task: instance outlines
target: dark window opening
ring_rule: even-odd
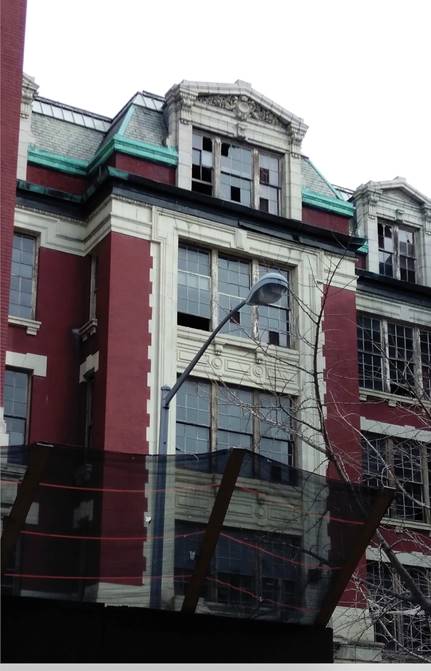
[[[279,344],[280,338],[280,334],[277,332],[273,331],[269,331],[268,336],[269,344],[276,345],[278,346]]]
[[[208,137],[203,137],[202,140],[202,147],[204,151],[207,151],[212,152],[212,139]]]
[[[209,182],[207,183],[212,183],[212,169],[207,167],[202,167],[202,172],[201,177],[202,181]]]
[[[210,329],[210,319],[190,314],[178,312],[177,317],[177,324],[182,326],[209,331]]]
[[[222,143],[221,146],[221,155],[227,157],[229,154],[230,145],[227,143]]]
[[[238,326],[241,322],[241,314],[238,310],[231,315],[229,322],[230,321],[231,323],[238,324]]]
[[[194,181],[193,183],[192,181],[192,191],[195,192],[201,193],[212,196],[212,184],[201,183],[199,182]]]
[[[231,200],[237,202],[241,202],[241,193],[240,188],[232,186],[231,187]]]
[[[269,212],[269,203],[268,199],[264,198],[260,198],[259,201],[259,207],[260,211],[267,212]]]
[[[269,185],[270,181],[269,169],[265,168],[260,168],[260,183],[265,185]]]

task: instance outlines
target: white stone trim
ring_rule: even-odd
[[[89,372],[97,372],[99,369],[99,351],[95,352],[95,353],[88,355],[84,361],[80,366],[79,373],[79,383],[85,382],[86,376]]]
[[[47,356],[30,353],[22,353],[7,351],[6,354],[6,366],[9,366],[22,369],[31,370],[35,376],[46,377],[47,373],[47,363],[48,359]]]
[[[371,420],[361,416],[360,423],[361,431],[366,432],[376,433],[384,435],[414,440],[421,442],[427,442],[431,443],[431,431],[422,430],[410,425],[397,425],[375,420]]]
[[[36,320],[23,318],[21,317],[17,317],[9,315],[8,318],[8,323],[15,326],[19,326],[25,328],[28,335],[37,335],[40,328],[42,324],[42,322]]]
[[[431,568],[431,555],[427,555],[419,552],[396,552],[397,559],[404,565],[428,568]],[[366,551],[366,560],[389,563],[389,560],[384,552],[378,548],[372,547],[368,547]]]
[[[372,314],[378,317],[392,320],[398,322],[403,322],[411,324],[415,326],[422,326],[429,327],[430,321],[430,310],[421,306],[410,304],[405,301],[394,298],[389,300],[365,293],[360,289],[358,289],[356,302],[358,312],[363,312]]]
[[[4,407],[0,405],[0,447],[4,447],[8,445],[9,443],[9,435],[7,432],[6,427],[6,423],[4,419]]]

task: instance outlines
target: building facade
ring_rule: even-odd
[[[18,157],[16,204],[10,266],[1,266],[10,293],[4,379],[4,446],[44,442],[131,455],[157,454],[160,388],[173,383],[217,324],[267,270],[281,272],[290,283],[287,297],[272,307],[245,307],[231,319],[193,371],[171,408],[168,454],[202,455],[241,446],[286,468],[292,465],[309,472],[373,484],[395,484],[399,491],[382,530],[427,591],[431,567],[429,478],[431,334],[430,201],[399,178],[387,183],[367,183],[351,194],[330,185],[300,148],[307,124],[239,79],[233,84],[182,81],[161,97],[139,91],[113,119],[40,97],[33,79],[24,77]],[[431,641],[428,621],[417,608],[384,608],[386,595],[371,598],[392,580],[389,593],[403,591],[398,578],[388,574],[377,542],[372,543],[332,620],[342,660],[379,661],[384,654],[428,655]],[[261,504],[258,496],[246,493],[227,521],[236,534],[255,540],[263,530],[272,532],[267,547],[275,553],[288,529],[290,547],[300,542],[283,499]],[[244,589],[288,601],[292,576],[266,576],[263,566],[251,575],[230,576],[229,588],[208,591],[199,607],[217,613],[229,599],[234,605]],[[198,493],[193,499],[177,496],[168,501],[165,534],[190,532],[204,525],[211,497],[199,491],[205,476],[179,472],[176,478]],[[149,590],[145,577],[151,572],[151,541],[136,548],[142,580],[129,587],[129,596]],[[120,580],[100,584],[95,598],[118,603],[127,598]],[[161,588],[164,604],[173,604],[182,593],[178,581],[165,579]],[[183,556],[173,557],[163,572],[173,577],[195,548],[185,544]],[[113,575],[112,558],[102,554],[100,575]],[[116,514],[112,507],[103,524],[107,534]],[[151,470],[139,474],[152,489],[155,480]],[[149,521],[153,513],[150,495],[144,507]],[[114,561],[118,576],[127,557]]]

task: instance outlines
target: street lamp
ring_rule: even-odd
[[[158,451],[159,462],[157,472],[157,482],[155,490],[152,556],[150,599],[150,608],[160,608],[163,558],[163,546],[165,503],[166,463],[168,431],[169,409],[171,401],[216,336],[233,315],[246,305],[270,305],[277,302],[286,293],[288,288],[287,279],[279,273],[269,272],[253,285],[247,297],[231,309],[209,336],[178,379],[172,388],[164,385],[161,389],[161,398]]]

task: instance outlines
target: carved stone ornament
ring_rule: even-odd
[[[423,211],[425,222],[425,227],[426,233],[427,235],[431,235],[431,206],[425,205],[423,207]]]
[[[372,190],[368,191],[367,196],[368,203],[370,207],[374,207],[377,206],[381,198],[381,191],[370,191]]]
[[[241,95],[208,95],[198,97],[198,102],[207,105],[220,108],[226,110],[235,114],[240,121],[246,121],[250,118],[274,126],[283,126],[282,121],[272,112],[247,96]]]

